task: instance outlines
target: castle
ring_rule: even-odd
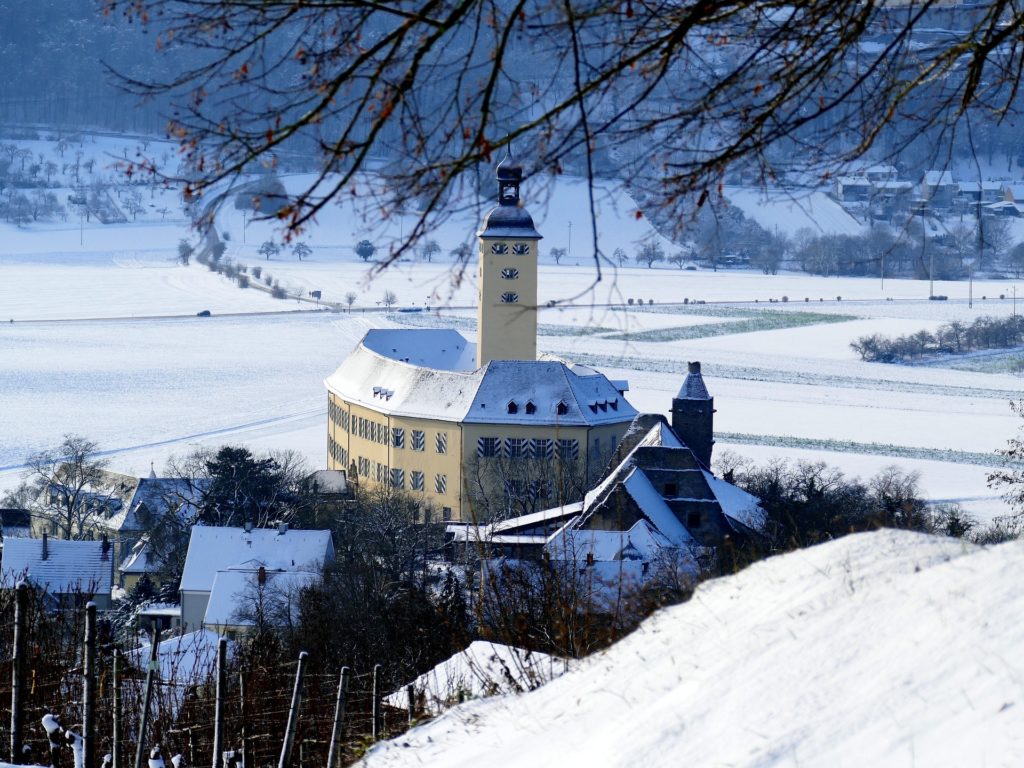
[[[556,359],[537,359],[539,233],[520,198],[522,168],[507,157],[497,166],[498,204],[485,216],[479,235],[478,322],[475,344],[451,329],[371,330],[325,383],[328,393],[328,468],[346,471],[363,487],[391,487],[421,498],[423,507],[444,521],[476,521],[481,500],[499,495],[532,499],[536,509],[564,502],[601,477],[638,411],[625,399],[628,383],[610,380],[594,369]],[[710,462],[711,400],[676,399],[672,419],[686,421],[707,443],[701,459]],[[511,464],[535,467],[530,477],[506,471]]]

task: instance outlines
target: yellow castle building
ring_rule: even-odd
[[[328,391],[328,468],[346,471],[364,487],[389,487],[409,493],[442,520],[477,520],[481,497],[536,495],[538,506],[566,500],[559,479],[572,472],[586,484],[601,473],[637,413],[625,398],[626,382],[613,382],[594,369],[555,359],[537,360],[538,292],[537,250],[541,237],[519,197],[523,170],[508,157],[497,166],[499,204],[488,213],[479,232],[478,322],[476,344],[451,329],[371,329],[325,384]],[[534,477],[527,482],[515,466],[532,466]]]

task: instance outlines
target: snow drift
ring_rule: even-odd
[[[739,574],[701,585],[691,601],[656,614],[631,636],[534,692],[472,701],[393,741],[378,745],[365,760],[366,766],[510,766],[533,765],[642,766],[717,765],[746,766],[943,766],[1024,764],[1024,623],[1024,595],[1017,584],[1024,565],[1024,541],[984,549],[953,540],[894,530],[857,535],[758,563]]]

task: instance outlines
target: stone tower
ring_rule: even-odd
[[[709,393],[702,377],[700,362],[689,362],[688,373],[677,396],[672,400],[672,428],[692,451],[700,463],[710,470],[711,456],[714,442],[713,435],[713,425],[714,403],[713,398]]]
[[[536,231],[531,215],[521,206],[520,189],[523,171],[508,154],[496,169],[500,204],[488,213],[479,232],[479,277],[477,351],[477,366],[481,367],[493,360],[522,360],[535,361],[537,356],[537,249],[541,235]]]

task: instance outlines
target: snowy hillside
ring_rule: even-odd
[[[365,766],[468,766],[575,765],[598,766],[1007,766],[1024,764],[1024,662],[1018,652],[1024,642],[1024,597],[1016,584],[1024,562],[1024,542],[981,549],[955,541],[892,530],[854,536],[759,563],[737,575],[704,584],[689,603],[662,611],[623,641],[531,694],[475,701],[372,751]]]

